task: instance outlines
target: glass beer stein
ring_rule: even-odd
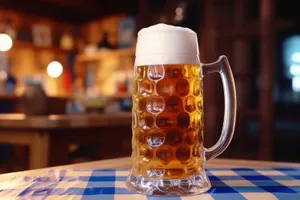
[[[133,107],[132,111],[133,117],[132,127],[133,131],[132,144],[132,155],[133,165],[125,185],[132,191],[148,195],[163,195],[167,196],[200,194],[208,190],[211,186],[204,169],[204,162],[222,153],[230,143],[234,132],[236,113],[236,96],[233,76],[227,58],[222,55],[216,63],[204,64],[199,61],[199,53],[196,33],[189,29],[162,24],[158,24],[141,30],[138,35],[134,72],[133,95]],[[206,149],[203,145],[203,77],[213,72],[218,72],[221,77],[224,90],[225,108],[222,132],[219,140],[213,147]]]

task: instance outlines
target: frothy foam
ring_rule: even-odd
[[[139,31],[138,36],[136,50],[136,55],[135,66],[149,65],[162,64],[193,64],[197,65],[200,64],[199,57],[199,53],[197,37],[196,33],[190,29],[177,26],[173,26],[164,24],[158,24],[143,29]]]

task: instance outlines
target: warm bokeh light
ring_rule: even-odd
[[[295,52],[297,53],[292,54],[291,60],[294,62],[298,62],[299,64],[300,60],[300,52]]]
[[[296,64],[294,64],[290,66],[290,73],[294,76],[300,76],[300,65]]]
[[[295,76],[294,78],[293,76],[292,83],[292,88],[294,92],[300,92],[300,76]]]
[[[8,75],[7,76],[7,72],[3,70],[1,70],[0,73],[0,80],[6,80]]]
[[[10,36],[6,34],[2,33],[0,35],[0,51],[3,52],[10,50],[13,44],[13,42]]]
[[[182,15],[183,13],[183,9],[180,7],[178,7],[178,9],[177,7],[175,11],[176,15]]]
[[[47,68],[47,72],[50,77],[55,78],[59,77],[62,73],[63,72],[63,68],[62,64],[57,61],[53,61],[49,63]]]

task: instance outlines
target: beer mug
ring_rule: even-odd
[[[163,195],[167,196],[200,194],[208,190],[211,186],[204,169],[205,161],[215,158],[225,150],[231,141],[234,132],[236,113],[236,96],[234,80],[228,60],[225,56],[221,56],[218,61],[208,64],[201,63],[199,59],[199,52],[196,33],[189,29],[162,24],[158,24],[141,30],[138,34],[134,72],[133,92],[132,127],[133,132],[132,143],[132,155],[133,165],[126,182],[127,188],[132,191],[148,195]],[[203,77],[214,72],[218,72],[222,80],[224,90],[225,104],[224,121],[221,135],[218,141],[213,147],[206,149],[203,145]]]

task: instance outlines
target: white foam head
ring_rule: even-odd
[[[193,64],[198,65],[200,64],[199,57],[199,51],[198,47],[197,34],[193,31],[191,29],[163,24],[158,24],[143,29],[139,31],[137,40],[136,53],[135,66],[149,65],[162,64]]]

